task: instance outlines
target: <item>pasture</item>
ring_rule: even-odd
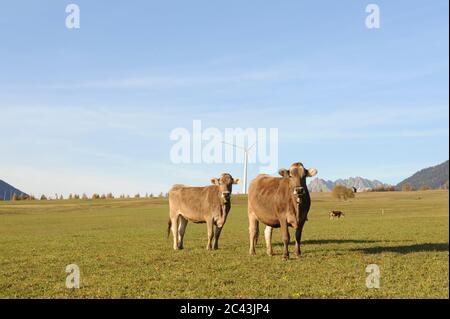
[[[333,199],[330,193],[313,193],[311,209],[302,240],[302,257],[296,258],[292,253],[289,261],[283,261],[281,257],[282,248],[280,232],[275,229],[273,239],[275,256],[269,258],[265,253],[262,224],[256,256],[248,256],[248,227],[245,196],[233,196],[232,209],[220,239],[218,251],[206,251],[206,225],[188,223],[184,250],[172,251],[172,238],[167,239],[168,203],[164,198],[136,199],[0,202],[0,298],[449,298],[449,196],[448,191],[418,191],[416,192],[358,193],[355,198],[344,202]],[[65,286],[65,266],[73,262],[81,269],[81,288],[69,290]],[[377,264],[381,271],[381,288],[369,290],[365,284],[367,274],[364,268],[369,264]],[[346,216],[338,220],[329,221],[328,211],[332,209],[343,210]]]

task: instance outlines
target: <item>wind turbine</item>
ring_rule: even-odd
[[[240,149],[244,151],[244,163],[243,190],[243,194],[247,194],[247,176],[248,158],[248,154],[251,148],[256,145],[256,142],[251,145],[251,146],[246,148],[244,147],[222,141],[223,144],[227,144],[236,148]]]

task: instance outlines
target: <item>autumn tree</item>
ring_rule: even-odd
[[[346,200],[350,198],[354,198],[355,195],[354,194],[353,190],[342,185],[335,185],[332,191],[332,196],[337,199],[344,200]]]

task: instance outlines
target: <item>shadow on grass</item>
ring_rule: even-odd
[[[445,251],[449,251],[449,243],[425,243],[423,244],[410,245],[392,246],[380,246],[365,248],[352,249],[352,251],[357,251],[362,252],[368,254],[375,254],[387,252],[392,252],[405,254],[409,253],[420,252]]]
[[[316,240],[303,240],[302,239],[301,244],[319,244],[317,245],[324,244],[346,244],[350,243],[357,244],[362,244],[373,243],[382,242],[382,240],[368,240],[348,239],[318,239]],[[274,246],[283,246],[283,242],[275,242],[271,244]],[[290,241],[290,244],[295,244],[295,241]]]
[[[301,244],[342,244],[353,243],[358,244],[371,243],[382,242],[379,240],[368,240],[350,239],[319,239],[315,240],[307,240],[301,241]]]

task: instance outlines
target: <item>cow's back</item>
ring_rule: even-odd
[[[169,204],[170,210],[176,213],[180,213],[187,218],[193,221],[201,221],[215,209],[220,209],[220,199],[218,195],[219,191],[218,186],[213,185],[204,187],[195,187],[177,184],[173,186],[169,192]]]

